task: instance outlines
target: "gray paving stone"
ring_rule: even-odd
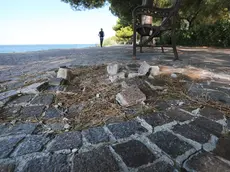
[[[0,136],[15,135],[26,134],[30,134],[35,130],[38,125],[39,124],[33,123],[18,123],[13,126],[8,124],[6,125],[1,124],[0,127]]]
[[[30,136],[24,139],[22,143],[19,144],[13,153],[12,156],[19,156],[35,152],[38,152],[43,149],[44,145],[51,139],[49,137],[40,135],[33,135],[31,136]]]
[[[230,104],[230,96],[223,92],[219,91],[213,91],[209,92],[208,96],[214,101],[218,101],[225,104]]]
[[[187,138],[192,139],[190,140],[194,140],[202,144],[207,143],[211,137],[210,133],[196,126],[187,124],[183,125],[178,125],[180,124],[176,125],[173,129],[174,132],[182,135]]]
[[[110,130],[115,137],[116,139],[120,139],[123,138],[128,137],[136,133],[140,133],[147,132],[147,130],[140,125],[141,124],[134,120],[126,122],[125,122],[114,124],[112,124],[108,125],[109,130]]]
[[[87,130],[82,131],[83,136],[87,139],[87,141],[91,143],[92,144],[97,144],[103,142],[109,142],[110,138],[109,140],[109,137],[107,133],[106,134],[103,128],[102,127],[98,127],[96,128],[91,128]]]
[[[58,118],[62,116],[60,112],[56,109],[57,108],[52,107],[48,109],[47,109],[45,113],[45,116],[43,118],[45,119]]]
[[[30,118],[37,118],[41,117],[42,114],[44,109],[45,109],[45,106],[26,106],[28,107],[24,107],[21,111],[21,113],[20,117],[23,118],[27,118],[25,119]]]
[[[63,154],[54,154],[51,156],[48,155],[36,157],[33,158],[29,157],[28,159],[24,159],[26,162],[23,166],[19,171],[20,172],[70,172],[70,167],[68,164],[67,159],[67,155]]]
[[[208,107],[206,107],[200,111],[200,113],[201,115],[213,120],[220,120],[224,118],[224,114],[216,109]]]
[[[47,105],[49,105],[53,102],[54,96],[52,94],[49,94],[45,95],[40,95],[34,98],[31,102],[31,104]]]
[[[23,103],[24,104],[30,102],[31,100],[35,95],[31,94],[29,95],[24,95],[16,97],[14,99],[7,104],[11,105],[22,104]]]
[[[8,137],[0,138],[0,158],[6,158],[14,149],[19,142],[20,141],[25,137],[21,136],[19,137]]]
[[[170,106],[170,104],[168,102],[164,101],[157,101],[155,105],[157,106],[155,106],[157,110],[163,111],[167,110]]]
[[[108,147],[102,147],[100,148],[92,150],[94,151],[86,152],[81,154],[77,154],[74,156],[73,163],[73,171],[80,172],[120,172],[119,167],[115,159],[110,151]]]
[[[221,133],[223,129],[222,125],[221,125],[218,123],[212,121],[202,117],[200,118],[198,118],[194,120],[194,121],[189,124],[194,125],[195,125],[207,131],[208,132],[209,132],[217,136],[218,137],[222,136],[221,135]]]
[[[56,151],[65,149],[69,149],[80,148],[82,145],[82,137],[80,132],[65,132],[67,133],[58,134],[52,141],[49,145],[47,149],[52,152],[52,151]]]
[[[178,139],[177,137],[170,133],[166,131],[162,131],[154,134],[149,135],[148,138],[154,143],[161,149],[169,155],[174,158],[178,157],[178,156],[183,154],[187,151],[193,148],[192,146],[185,142]]]
[[[164,124],[168,123],[172,121],[172,119],[168,117],[168,116],[163,113],[154,113],[150,115],[145,115],[140,117],[143,119],[154,128],[154,127],[163,125]]]
[[[227,119],[227,127],[230,131],[230,118],[228,116]]]
[[[170,117],[172,119],[177,121],[182,122],[189,120],[190,120],[194,117],[186,113],[181,111],[178,109],[173,109],[171,110],[166,112],[166,115]]]
[[[152,153],[150,151],[144,144],[140,142],[135,140],[131,140],[131,141],[113,146],[114,149],[116,153],[120,155],[123,160],[128,167],[136,168],[146,164],[151,163],[158,158]]]
[[[7,118],[15,118],[19,116],[20,114],[21,106],[16,106],[18,107],[5,108],[0,111],[0,114],[1,118],[4,118],[2,119]]]
[[[18,94],[16,90],[12,90],[8,91],[0,93],[0,100],[3,100],[9,98],[13,96],[16,96]]]
[[[226,135],[223,137],[222,137],[219,139],[215,150],[212,152],[216,153],[214,154],[225,159],[229,161],[230,161],[230,135],[228,135],[230,134]]]
[[[220,160],[216,157],[210,153],[204,152],[199,154],[198,154],[192,157],[192,158],[185,162],[184,166],[186,170],[191,171],[208,172],[229,172],[230,170],[230,166],[222,161]]]
[[[7,159],[3,161],[0,161],[0,172],[14,172],[15,168],[15,166],[16,166],[14,161]]]
[[[151,165],[147,167],[141,168],[137,171],[139,172],[176,172],[176,168],[175,168],[171,165],[163,161],[159,161],[161,162],[157,162],[156,164]]]

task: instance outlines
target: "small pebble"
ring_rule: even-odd
[[[100,96],[100,94],[96,94],[96,97],[99,98]]]
[[[17,121],[18,120],[14,120],[10,122],[12,125],[15,125]]]
[[[177,75],[173,73],[174,74],[171,74],[172,79],[173,78],[177,78]]]
[[[58,105],[59,106],[61,107],[63,104],[64,103],[59,102]]]
[[[17,110],[15,110],[14,109],[13,114],[16,114],[17,112]]]
[[[72,149],[72,153],[76,153],[78,150],[79,149]]]
[[[64,129],[69,129],[70,127],[70,125],[69,124],[65,124],[64,127]]]
[[[63,118],[63,121],[68,121],[68,118]]]

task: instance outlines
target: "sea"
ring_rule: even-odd
[[[44,50],[61,49],[70,49],[81,48],[96,47],[96,44],[50,44],[46,45],[0,45],[0,53],[16,53],[27,52],[40,51]]]

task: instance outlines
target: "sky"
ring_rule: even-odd
[[[105,39],[116,34],[111,28],[116,24],[117,17],[113,16],[109,10],[108,6],[99,9],[82,11],[75,11],[71,9],[70,5],[65,3],[60,0],[0,0],[0,45],[12,45],[43,44],[94,44],[98,43],[99,39],[98,34],[102,27],[105,33]]]

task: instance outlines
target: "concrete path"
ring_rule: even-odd
[[[55,94],[48,92],[42,92],[22,94],[14,91],[19,88],[45,78],[53,78],[56,74],[53,70],[61,65],[89,65],[113,62],[130,63],[131,47],[120,47],[98,48],[75,50],[60,50],[19,54],[0,54],[1,78],[1,91],[0,96],[1,100],[0,119],[0,172],[53,172],[137,172],[193,171],[226,172],[230,171],[230,138],[229,134],[230,128],[230,120],[227,115],[216,109],[208,107],[200,107],[200,111],[190,106],[189,101],[182,104],[175,99],[168,102],[159,102],[159,112],[153,113],[147,112],[128,121],[122,122],[113,122],[101,126],[79,130],[71,129],[64,113],[65,109],[61,109],[54,106]],[[229,74],[229,60],[230,54],[229,50],[180,48],[182,62],[172,62],[172,52],[163,54],[159,52],[152,54],[148,52],[144,54],[138,54],[142,59],[154,64],[161,64],[179,67],[190,65],[220,73]],[[204,84],[189,86],[190,95],[194,98],[207,90],[209,98],[226,106],[230,106],[230,94],[229,83]],[[55,119],[61,119],[62,122],[55,122]],[[42,123],[43,119],[52,122]]]

